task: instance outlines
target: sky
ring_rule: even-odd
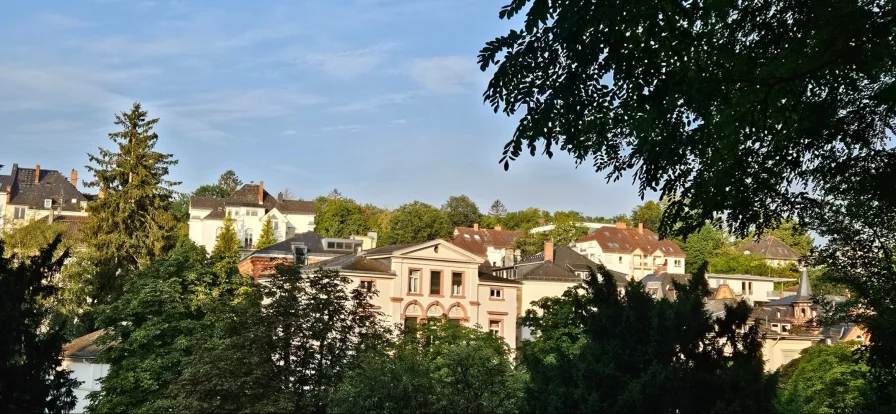
[[[498,19],[498,11],[508,0],[320,0],[316,1],[256,0],[50,0],[1,2],[0,11],[0,164],[30,166],[86,174],[87,154],[112,144],[107,135],[115,130],[114,115],[139,100],[153,117],[158,117],[159,151],[173,153],[179,164],[171,169],[171,179],[184,182],[177,190],[190,191],[203,184],[214,182],[222,171],[233,168],[244,182],[261,181],[272,195],[284,188],[307,200],[337,188],[345,196],[391,209],[415,200],[439,206],[451,195],[467,194],[484,210],[498,198],[512,211],[534,206],[549,210],[576,210],[586,214],[607,216],[629,211],[641,201],[630,179],[610,184],[586,162],[577,168],[569,154],[522,156],[505,172],[498,162],[517,121],[492,111],[480,98],[489,78],[476,64],[476,56],[483,43],[522,23]]]

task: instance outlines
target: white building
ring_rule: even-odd
[[[685,254],[673,241],[660,239],[657,234],[639,224],[637,228],[627,228],[624,222],[611,226],[603,226],[577,240],[575,244],[576,251],[593,261],[603,263],[608,269],[621,272],[640,281],[644,276],[654,273],[665,272],[679,274],[685,273]]]
[[[614,224],[601,223],[587,222],[580,222],[582,223],[577,223],[578,227],[587,227],[590,233],[602,227],[614,227]],[[555,228],[555,224],[549,224],[547,225],[535,227],[529,230],[529,233],[543,233],[551,231]]]
[[[94,342],[104,333],[102,329],[78,338],[67,344],[63,348],[63,368],[71,370],[71,377],[82,383],[73,390],[77,399],[77,403],[71,414],[78,414],[83,413],[87,402],[87,396],[90,392],[99,391],[101,387],[100,379],[107,375],[111,365],[97,362],[96,359],[104,347],[95,346]]]
[[[735,295],[741,296],[751,304],[763,304],[781,298],[781,291],[775,289],[775,283],[789,282],[793,279],[766,277],[762,276],[750,275],[712,274],[707,273],[706,277],[710,288],[717,288],[723,284],[727,284]]]
[[[472,228],[464,227],[455,227],[452,243],[466,250],[479,256],[491,266],[508,266],[517,262],[521,259],[519,250],[513,248],[514,241],[518,238],[523,236],[524,232],[504,230],[499,225],[492,229],[480,228],[478,224],[474,224]]]
[[[288,200],[282,199],[282,193],[275,198],[264,190],[264,182],[257,184],[246,184],[226,198],[192,197],[190,203],[189,236],[193,241],[211,251],[214,247],[218,234],[222,231],[224,218],[229,214],[235,221],[235,229],[246,250],[255,250],[255,244],[268,217],[272,219],[275,241],[279,242],[298,234],[314,230],[315,206],[314,201]]]

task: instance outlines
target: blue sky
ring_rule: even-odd
[[[628,211],[640,201],[630,181],[608,184],[586,164],[577,169],[569,155],[524,157],[505,172],[498,163],[503,146],[511,136],[516,122],[492,111],[480,100],[489,76],[480,72],[475,57],[482,44],[518,23],[498,20],[497,12],[507,0],[334,0],[324,1],[87,0],[2,2],[0,11],[0,164],[11,163],[85,173],[86,153],[111,144],[105,134],[114,130],[113,115],[139,100],[159,122],[160,150],[174,153],[181,163],[172,170],[172,179],[183,181],[181,191],[214,181],[223,170],[234,169],[245,182],[263,180],[272,194],[285,187],[307,200],[337,187],[345,196],[391,208],[416,199],[439,206],[449,195],[468,194],[484,211],[495,198],[500,199],[512,210],[534,206],[549,210],[574,209],[590,215],[609,215]]]

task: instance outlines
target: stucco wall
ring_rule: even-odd
[[[763,340],[763,357],[765,364],[765,368],[767,372],[773,372],[790,360],[798,357],[800,351],[815,344],[817,340],[806,338],[783,337],[782,339],[770,337]]]
[[[63,367],[73,371],[71,376],[82,384],[75,389],[74,392],[77,399],[77,405],[71,413],[76,414],[83,413],[87,402],[87,395],[91,392],[100,390],[100,384],[99,379],[108,374],[109,368],[108,364],[81,362],[77,360],[64,359],[63,362]]]

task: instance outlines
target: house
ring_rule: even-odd
[[[603,226],[575,241],[575,247],[577,251],[591,260],[603,264],[609,269],[620,272],[638,281],[648,274],[666,271],[670,273],[684,273],[685,265],[685,254],[676,244],[668,240],[661,240],[657,234],[639,224],[637,228],[627,228],[626,224],[620,222],[613,226]]]
[[[372,300],[376,309],[384,314],[387,322],[413,325],[426,318],[446,316],[451,322],[472,326],[477,326],[504,338],[511,347],[516,347],[517,317],[517,304],[521,283],[479,272],[481,257],[444,240],[435,240],[422,243],[383,246],[338,257],[308,265],[304,271],[312,272],[319,268],[339,270],[341,275],[349,277],[354,285],[377,291],[377,295]]]
[[[365,240],[334,238],[327,238],[315,232],[304,232],[270,246],[253,251],[240,261],[238,265],[240,272],[245,275],[250,275],[256,279],[270,274],[277,263],[298,263],[304,265],[308,265],[345,255],[358,253],[364,249]]]
[[[793,279],[768,277],[753,275],[745,275],[715,274],[707,273],[706,276],[710,289],[717,288],[722,285],[728,285],[735,295],[740,295],[749,303],[759,305],[782,298],[781,291],[775,289],[773,284],[778,283],[789,282]]]
[[[224,218],[228,215],[234,219],[235,230],[244,247],[244,256],[253,250],[256,242],[267,219],[272,218],[275,240],[279,242],[292,237],[297,234],[314,230],[315,205],[314,201],[284,200],[281,192],[276,198],[264,190],[264,182],[257,184],[252,183],[244,185],[226,198],[198,197],[191,197],[189,211],[189,235],[191,240],[211,251],[214,247],[218,234],[222,231]]]
[[[63,346],[63,362],[62,367],[72,371],[71,377],[82,383],[73,392],[77,398],[77,403],[71,414],[83,413],[87,402],[87,396],[90,392],[99,391],[101,387],[100,379],[107,375],[110,365],[97,362],[97,358],[105,346],[98,346],[94,343],[104,332],[104,330],[98,330],[78,338]]]
[[[9,175],[0,175],[0,224],[0,230],[4,230],[28,223],[33,220],[44,219],[51,221],[71,217],[87,217],[86,206],[90,196],[81,193],[77,188],[78,178],[77,170],[72,170],[70,177],[63,176],[59,171],[43,169],[38,165],[34,168],[20,168],[17,163],[13,165]]]
[[[520,260],[520,251],[513,248],[513,244],[516,239],[523,236],[523,232],[504,230],[498,225],[493,229],[481,229],[478,224],[474,224],[472,228],[464,227],[455,227],[452,243],[469,252],[476,254],[491,266],[509,266]]]
[[[677,282],[681,284],[687,284],[690,275],[678,273],[661,272],[656,274],[650,274],[642,278],[640,282],[644,285],[645,291],[652,295],[657,300],[665,298],[671,300],[675,300],[676,296],[675,290],[673,282]]]
[[[738,251],[746,255],[761,255],[769,265],[776,266],[786,266],[790,264],[798,264],[803,256],[789,246],[773,236],[767,236],[761,239],[755,239],[737,248]]]
[[[577,227],[581,227],[588,228],[589,233],[594,231],[600,228],[607,227],[614,227],[614,224],[601,223],[587,222],[581,222],[577,223]],[[555,224],[549,224],[547,225],[535,227],[529,230],[529,233],[545,233],[549,232],[555,228]]]
[[[512,266],[498,267],[491,269],[493,276],[503,279],[517,282],[521,284],[521,293],[516,304],[517,314],[521,316],[533,308],[532,303],[543,298],[560,296],[568,289],[581,283],[590,275],[591,269],[596,269],[599,265],[578,253],[570,247],[561,245],[557,246],[550,242],[546,242],[542,252],[527,258]],[[625,274],[610,270],[620,290],[626,285],[627,279]],[[518,341],[532,338],[530,328],[520,325],[518,329]]]

